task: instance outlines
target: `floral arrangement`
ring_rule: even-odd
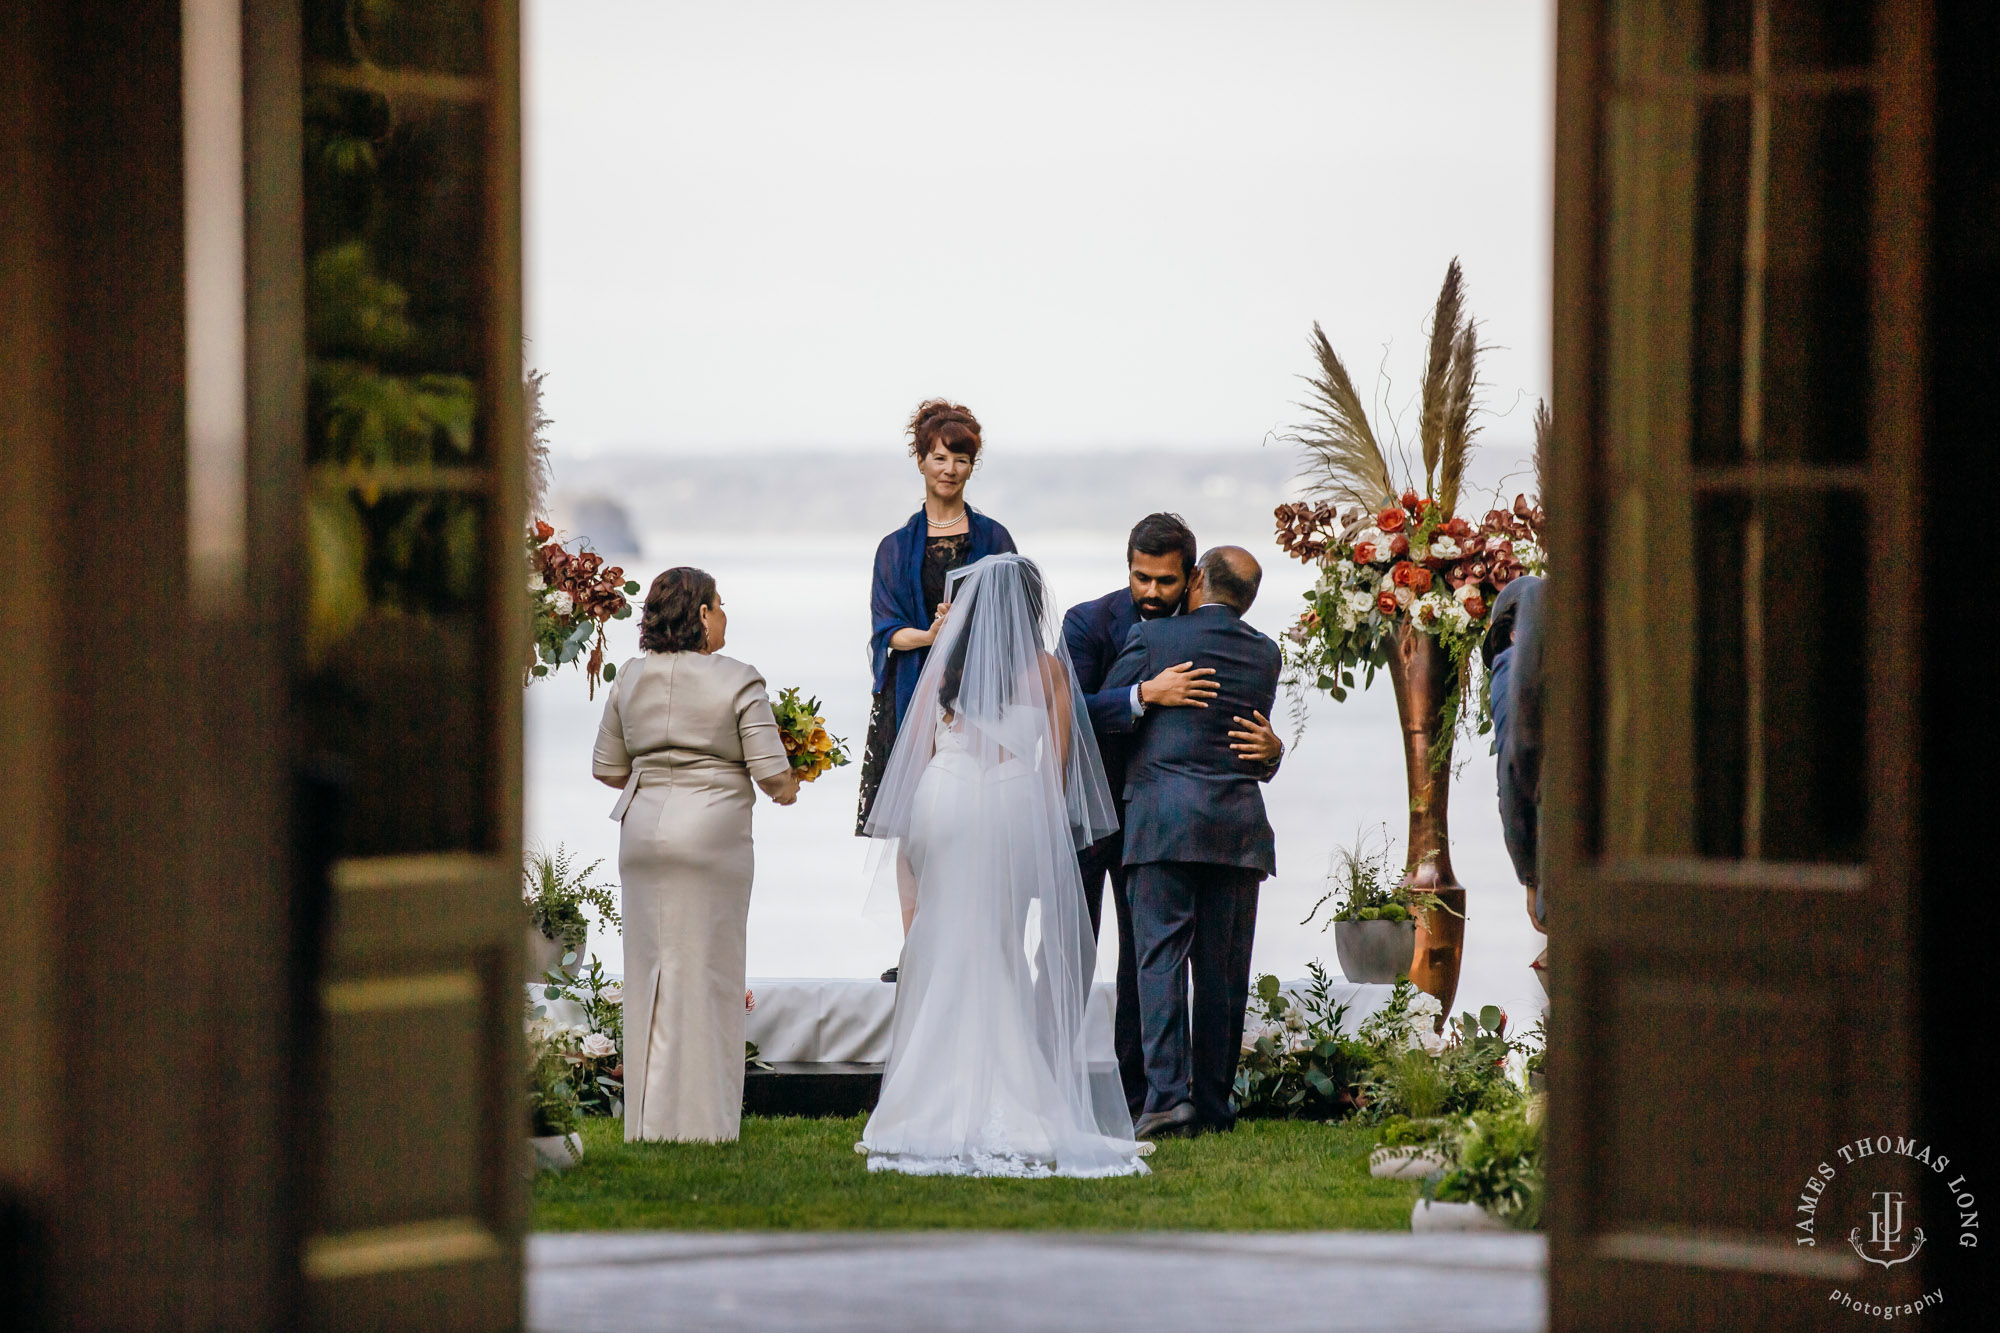
[[[845,742],[829,733],[817,697],[801,700],[798,688],[782,689],[773,710],[779,725],[782,740],[793,770],[801,782],[811,782],[830,769],[847,765],[850,761],[845,749]]]
[[[605,923],[617,930],[623,926],[610,885],[593,882],[593,877],[603,863],[601,859],[580,870],[575,868],[573,855],[560,843],[553,853],[531,847],[523,862],[523,900],[532,924],[547,939],[561,942],[567,951],[581,951],[589,926],[582,910],[586,905],[594,909]]]
[[[589,649],[585,670],[592,699],[597,679],[615,680],[616,666],[603,660],[607,644],[604,628],[608,621],[628,619],[632,614],[630,597],[641,592],[639,583],[627,580],[620,566],[607,566],[600,555],[584,547],[572,550],[559,541],[554,527],[537,519],[526,534],[529,570],[527,587],[532,599],[534,660],[527,668],[524,684],[550,675],[554,670],[578,660]]]
[[[1460,665],[1483,638],[1498,591],[1524,573],[1542,573],[1544,558],[1541,537],[1543,511],[1520,494],[1511,511],[1491,509],[1476,527],[1462,517],[1447,515],[1439,503],[1408,490],[1372,513],[1355,504],[1339,508],[1330,503],[1280,505],[1275,512],[1280,547],[1299,561],[1321,565],[1321,578],[1306,598],[1308,606],[1288,633],[1290,668],[1341,700],[1357,666],[1366,667],[1370,682],[1400,622],[1437,637]]]
[[[1372,1055],[1365,1045],[1340,1034],[1347,1006],[1331,998],[1332,979],[1317,961],[1308,964],[1309,980],[1302,995],[1286,996],[1276,975],[1260,975],[1254,989],[1233,1091],[1241,1115],[1256,1118],[1298,1118],[1328,1120],[1344,1116],[1356,1110],[1355,1088]]]
[[[1364,688],[1371,684],[1397,634],[1409,628],[1434,637],[1449,656],[1458,688],[1447,705],[1443,736],[1455,733],[1468,680],[1467,663],[1490,623],[1489,612],[1501,588],[1524,572],[1542,572],[1542,511],[1523,494],[1510,511],[1493,507],[1476,524],[1458,512],[1465,467],[1476,435],[1478,342],[1475,323],[1465,310],[1462,271],[1456,259],[1450,264],[1433,313],[1419,412],[1421,477],[1397,484],[1378,434],[1343,362],[1317,324],[1312,339],[1319,374],[1309,376],[1308,419],[1282,438],[1303,448],[1314,470],[1310,503],[1283,504],[1275,509],[1278,543],[1286,553],[1323,571],[1287,638],[1287,682],[1295,692],[1311,685],[1342,701],[1361,668]],[[1536,415],[1537,444],[1547,435],[1546,409]],[[1435,752],[1440,763],[1450,749],[1448,743]]]
[[[1508,1110],[1526,1099],[1523,1063],[1534,1061],[1539,1044],[1507,1037],[1507,1015],[1495,1006],[1462,1016],[1437,1036],[1438,1001],[1399,978],[1384,1006],[1346,1033],[1346,1005],[1332,998],[1330,976],[1314,962],[1305,987],[1288,994],[1274,975],[1259,976],[1253,989],[1234,1087],[1239,1113],[1247,1117],[1331,1120],[1355,1115],[1380,1127],[1380,1145],[1397,1149],[1438,1143],[1450,1137],[1455,1117]]]
[[[622,983],[605,977],[599,960],[593,957],[585,970],[572,980],[555,971],[545,976],[544,1000],[570,1000],[584,1012],[583,1024],[558,1024],[547,1017],[547,1004],[533,1005],[528,1016],[527,1031],[531,1047],[552,1053],[570,1090],[569,1099],[581,1114],[615,1114],[623,1093],[623,1030]]]

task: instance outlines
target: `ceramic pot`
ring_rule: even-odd
[[[1379,1147],[1372,1152],[1370,1158],[1370,1176],[1376,1178],[1421,1180],[1433,1175],[1441,1175],[1452,1168],[1442,1150],[1434,1145],[1411,1145],[1402,1147]]]
[[[587,956],[587,935],[577,948],[575,961],[567,966],[562,965],[562,958],[567,950],[561,941],[550,939],[531,923],[527,928],[527,967],[530,984],[542,982],[547,971],[558,971],[572,979],[578,974]]]
[[[1349,982],[1390,983],[1398,976],[1412,972],[1416,929],[1414,921],[1342,921],[1334,923],[1336,952],[1342,973]]]
[[[530,1142],[537,1168],[558,1171],[564,1171],[582,1158],[584,1147],[580,1132],[573,1132],[566,1135],[532,1136]]]
[[[1407,870],[1413,885],[1437,894],[1448,910],[1419,914],[1410,971],[1412,984],[1439,999],[1438,1032],[1452,1008],[1461,969],[1464,929],[1465,891],[1458,884],[1451,866],[1448,823],[1451,736],[1442,729],[1444,704],[1460,687],[1459,675],[1437,637],[1423,633],[1405,617],[1398,625],[1388,653],[1388,667],[1396,699],[1404,744],[1409,817]]]
[[[1511,1230],[1506,1223],[1494,1217],[1477,1204],[1433,1201],[1419,1198],[1413,1209],[1411,1225],[1412,1232],[1503,1232]]]

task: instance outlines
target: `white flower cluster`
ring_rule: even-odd
[[[574,600],[571,594],[565,590],[558,590],[552,594],[550,601],[551,607],[557,616],[567,616],[571,614],[574,608]]]
[[[1473,622],[1463,603],[1465,597],[1477,592],[1476,585],[1467,584],[1460,591],[1460,595],[1455,596],[1440,585],[1434,585],[1433,590],[1416,600],[1415,617],[1419,624],[1430,629],[1445,628],[1461,635],[1470,632]]]
[[[1368,616],[1374,605],[1373,586],[1375,582],[1374,574],[1347,561],[1335,561],[1324,568],[1316,589],[1329,602],[1341,630],[1351,630]]]

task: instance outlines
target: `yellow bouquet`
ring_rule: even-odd
[[[773,710],[779,725],[782,740],[793,770],[801,782],[810,782],[831,768],[843,766],[850,762],[843,741],[829,733],[817,698],[801,700],[798,688],[786,688],[781,691]]]

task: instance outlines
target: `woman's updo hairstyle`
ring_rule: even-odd
[[[967,457],[976,465],[982,444],[980,424],[968,408],[944,399],[930,399],[919,404],[909,423],[912,456],[921,459],[941,443],[949,452]]]
[[[639,641],[641,650],[655,652],[701,651],[707,646],[700,610],[715,607],[717,590],[714,578],[700,568],[676,567],[663,572],[654,579],[645,598]]]

